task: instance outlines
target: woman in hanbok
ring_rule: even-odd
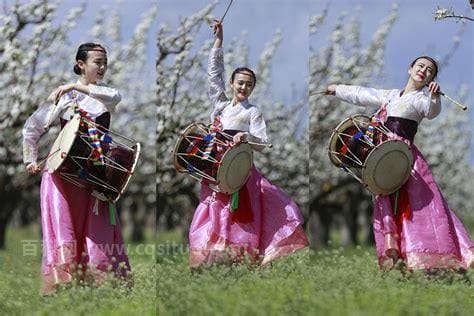
[[[112,271],[121,278],[129,276],[130,268],[119,224],[115,219],[118,218],[115,208],[111,208],[108,202],[93,196],[91,191],[73,184],[55,173],[49,173],[46,169],[42,176],[40,195],[41,205],[41,218],[43,238],[42,281],[41,293],[45,295],[55,292],[59,284],[69,283],[74,280],[79,281],[100,283],[104,280],[108,271]],[[110,116],[121,99],[119,92],[101,82],[107,70],[107,52],[100,44],[86,43],[79,46],[76,56],[76,62],[73,69],[76,74],[80,76],[76,83],[61,85],[48,98],[51,104],[40,106],[27,120],[23,129],[23,157],[28,173],[35,174],[41,172],[41,164],[38,160],[38,140],[46,131],[50,124],[59,117],[63,127],[76,111],[108,129],[110,122]]]
[[[239,192],[238,206],[236,210],[231,210],[231,195],[214,192],[205,184],[201,185],[200,202],[195,212],[189,232],[190,252],[190,267],[194,268],[215,263],[229,263],[247,260],[253,264],[264,265],[277,258],[290,254],[307,246],[308,240],[302,227],[303,219],[298,206],[282,191],[267,180],[253,167],[249,178]],[[223,30],[221,23],[216,23],[215,27],[216,39],[210,53],[208,67],[208,91],[213,107],[211,120],[216,125],[221,125],[222,130],[234,132],[233,144],[248,141],[259,143],[267,143],[266,125],[259,109],[248,100],[256,84],[256,77],[252,70],[244,67],[235,69],[231,76],[230,83],[233,93],[232,99],[228,99],[225,94],[223,48],[222,50]],[[261,146],[253,145],[254,149],[261,150]]]
[[[339,99],[350,103],[379,109],[376,115],[391,132],[390,137],[394,139],[401,139],[410,144],[414,159],[414,164],[409,179],[397,192],[389,196],[378,195],[374,197],[373,225],[379,265],[385,269],[391,269],[399,259],[409,270],[420,269],[426,270],[447,268],[461,270],[474,267],[474,243],[470,240],[468,232],[457,217],[449,208],[434,178],[426,161],[418,149],[413,143],[418,126],[423,118],[432,119],[439,115],[441,108],[439,85],[433,81],[437,74],[438,68],[436,61],[426,55],[415,59],[408,69],[409,79],[404,89],[384,90],[344,85],[329,85],[326,93],[335,96]]]

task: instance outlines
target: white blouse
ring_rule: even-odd
[[[268,138],[266,132],[266,125],[261,112],[256,106],[249,103],[248,100],[233,105],[231,100],[228,99],[225,94],[224,69],[223,48],[212,48],[209,56],[208,69],[208,94],[211,100],[213,106],[213,110],[211,116],[211,122],[213,122],[216,116],[219,116],[223,129],[237,130],[249,133],[250,137],[257,138],[253,141],[268,143]]]
[[[101,83],[99,84],[89,84],[88,87],[90,91],[89,95],[73,90],[62,96],[57,105],[51,104],[46,104],[40,105],[36,111],[26,121],[22,131],[23,137],[23,161],[27,163],[36,161],[38,157],[38,142],[40,138],[54,121],[59,117],[68,120],[74,115],[74,111],[73,106],[75,102],[78,104],[79,108],[89,113],[89,117],[94,120],[101,115],[107,112],[114,112],[116,105],[120,102],[121,98],[120,93],[116,89],[109,87]]]
[[[427,94],[422,91],[412,91],[401,96],[402,90],[397,89],[391,90],[385,90],[345,85],[337,85],[336,92],[336,97],[346,102],[371,108],[370,110],[375,110],[382,105],[386,103],[387,116],[404,118],[415,121],[419,124],[423,118],[432,119],[439,115],[441,108],[441,103],[440,98],[436,98],[436,102],[431,102],[431,93]]]

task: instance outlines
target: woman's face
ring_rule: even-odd
[[[107,56],[105,52],[101,51],[89,51],[87,57],[86,61],[79,60],[77,64],[80,68],[82,73],[82,77],[84,78],[86,84],[100,82],[104,77],[107,70]]]
[[[235,74],[234,79],[230,84],[232,88],[235,99],[239,102],[241,102],[248,98],[252,92],[254,87],[254,82],[253,78],[250,73],[243,72]]]
[[[425,58],[420,58],[415,61],[413,66],[409,68],[408,72],[412,80],[420,86],[423,87],[428,84],[434,79],[434,75],[436,66],[429,60]]]

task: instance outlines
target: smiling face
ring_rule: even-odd
[[[100,82],[104,77],[107,70],[107,57],[106,53],[102,50],[92,50],[87,52],[87,57],[85,61],[81,60],[77,60],[77,64],[81,70],[81,74],[83,81],[84,79],[85,84],[94,83]]]
[[[436,74],[437,70],[437,66],[430,60],[422,57],[417,59],[409,69],[408,74],[410,75],[410,79],[414,82],[417,87],[423,87],[431,82],[434,78]]]
[[[235,74],[233,81],[230,82],[233,92],[234,98],[237,102],[241,102],[248,98],[251,94],[254,88],[255,84],[253,77],[250,73],[246,72],[240,72]]]

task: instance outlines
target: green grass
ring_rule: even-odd
[[[7,251],[0,251],[0,315],[64,315],[208,315],[228,314],[233,315],[281,315],[285,314],[300,315],[474,315],[474,288],[466,279],[474,280],[474,271],[470,270],[466,277],[453,273],[448,273],[431,279],[422,273],[403,273],[396,271],[384,274],[378,271],[373,248],[358,248],[349,249],[337,248],[326,250],[301,252],[278,261],[265,268],[249,268],[244,265],[230,267],[216,266],[198,273],[191,273],[188,267],[187,246],[181,243],[181,232],[159,234],[157,264],[153,264],[153,255],[130,255],[134,278],[134,287],[130,290],[123,286],[113,287],[110,283],[100,287],[76,286],[62,290],[51,298],[39,296],[40,278],[40,254],[33,256],[24,256],[22,241],[35,239],[40,235],[37,228],[9,231]]]
[[[158,315],[209,315],[227,314],[234,315],[426,315],[474,315],[474,287],[465,279],[470,278],[474,283],[474,273],[471,269],[466,276],[448,272],[440,276],[430,278],[421,272],[404,274],[396,270],[383,274],[378,269],[374,249],[370,248],[338,249],[301,252],[290,257],[280,260],[265,268],[250,269],[243,265],[231,267],[216,266],[197,273],[191,273],[188,267],[187,253],[183,253],[180,247],[171,247],[174,251],[169,251],[167,256],[159,256],[157,270],[158,275],[157,292]],[[176,235],[166,235],[159,238],[158,245],[175,245],[178,239]]]
[[[123,284],[117,286],[110,282],[98,287],[76,285],[60,290],[57,294],[47,297],[42,297],[39,293],[41,281],[40,274],[41,254],[38,247],[35,256],[30,247],[24,256],[25,240],[37,240],[40,236],[38,227],[29,228],[24,230],[12,230],[8,231],[7,249],[0,252],[0,315],[115,315],[156,315],[155,303],[156,297],[156,268],[153,251],[145,251],[145,245],[131,245],[130,260],[133,272],[134,286],[130,289]],[[147,245],[147,249],[152,249],[151,245]]]

